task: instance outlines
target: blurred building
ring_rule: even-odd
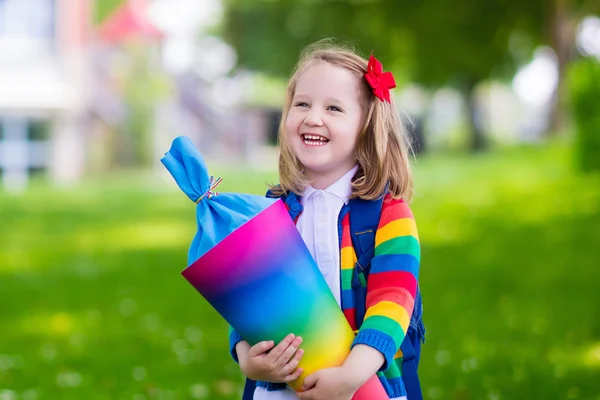
[[[192,62],[186,71],[165,69],[165,60],[182,58],[180,53],[167,57],[180,39],[180,32],[159,29],[149,17],[151,4],[164,4],[163,13],[171,12],[175,23],[181,16],[181,10],[171,3],[145,0],[125,0],[106,17],[98,27],[94,25],[95,0],[0,0],[0,187],[13,192],[21,192],[34,175],[61,185],[75,182],[87,172],[101,173],[117,167],[157,165],[173,138],[180,135],[188,135],[208,158],[235,160],[248,163],[264,163],[265,144],[274,142],[278,119],[271,109],[258,107],[241,107],[216,101],[233,95],[237,91],[220,83],[228,80],[202,73],[218,64],[219,49],[224,45],[214,38],[199,41],[198,31],[190,30]],[[166,95],[146,96],[146,88],[167,86]],[[191,10],[202,15],[204,8],[191,1]],[[214,45],[203,48],[202,42]]]
[[[84,147],[83,125],[88,102],[89,66],[88,45],[92,30],[92,0],[0,0],[0,173],[4,187],[10,190],[18,191],[25,187],[31,174],[39,173],[57,182],[69,182],[77,179],[83,173]]]
[[[94,73],[94,100],[91,106],[91,126],[89,167],[91,171],[104,169],[108,166],[153,165],[157,171],[165,172],[159,161],[177,135],[189,136],[207,159],[224,160],[246,164],[262,163],[270,126],[269,111],[259,107],[242,107],[234,99],[239,98],[242,85],[226,76],[235,63],[234,51],[219,38],[203,32],[203,22],[212,22],[208,3],[195,0],[127,0],[102,22],[98,30],[99,41],[95,43],[93,67]]]

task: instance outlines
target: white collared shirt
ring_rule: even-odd
[[[301,198],[303,210],[298,219],[296,226],[325,279],[337,302],[341,306],[340,252],[340,246],[338,236],[338,218],[342,207],[349,202],[351,194],[351,181],[359,166],[355,166],[337,181],[324,190],[318,190],[310,186],[306,188]],[[289,388],[277,391],[268,391],[264,388],[256,387],[253,400],[298,400],[295,392]],[[406,400],[405,396],[390,400]]]
[[[352,191],[351,182],[359,166],[355,166],[334,183],[324,190],[318,190],[309,185],[305,190],[301,198],[301,203],[303,207],[303,211],[300,215],[297,222],[297,228],[326,281],[338,304],[341,305],[340,261],[340,249],[338,231],[338,217],[343,206],[348,203]]]

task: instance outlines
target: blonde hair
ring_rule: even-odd
[[[308,184],[304,175],[302,164],[293,152],[285,134],[285,124],[292,102],[299,76],[311,66],[319,62],[326,62],[339,67],[346,68],[361,80],[361,105],[365,113],[364,122],[356,143],[355,154],[359,166],[352,182],[352,198],[360,198],[366,200],[372,200],[380,197],[386,189],[395,198],[401,198],[407,202],[411,200],[413,192],[412,175],[409,157],[411,147],[392,98],[391,103],[383,102],[374,95],[364,76],[367,71],[367,61],[358,55],[353,50],[332,44],[329,39],[315,43],[305,48],[288,83],[278,135],[280,149],[279,164],[279,185],[272,185],[270,189],[274,195],[279,196],[292,192],[300,195]]]

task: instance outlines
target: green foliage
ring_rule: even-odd
[[[109,15],[122,4],[126,1],[124,0],[102,0],[94,2],[95,7],[94,20],[97,24],[103,22],[105,18]]]
[[[357,48],[355,49],[367,57],[372,50],[385,62],[395,62],[399,59],[406,61],[407,50],[410,43],[406,40],[402,31],[383,32],[385,25],[375,22],[382,18],[385,11],[379,2],[314,1],[307,0],[292,2],[279,0],[269,1],[248,1],[226,0],[223,35],[237,50],[239,63],[243,66],[262,71],[281,77],[288,77],[298,59],[300,52],[306,45],[325,38],[334,38]],[[394,46],[394,53],[389,51]],[[405,61],[402,66],[407,66]]]
[[[418,2],[401,0],[346,1],[338,0],[309,0],[290,2],[283,0],[253,1],[226,0],[224,35],[237,50],[241,65],[287,77],[304,46],[318,39],[332,37],[351,41],[366,55],[373,49],[381,58],[386,67],[427,85],[437,86],[451,83],[459,87],[472,85],[495,74],[510,74],[514,70],[510,37],[516,32],[534,43],[542,41],[541,32],[548,15],[547,3],[540,0],[524,2],[518,0],[449,2],[445,1]],[[532,45],[525,50],[534,50]]]
[[[229,359],[226,324],[178,273],[186,265],[187,249],[196,230],[193,205],[170,178],[147,184],[130,176],[118,176],[106,181],[84,183],[66,191],[38,185],[21,198],[0,194],[0,398],[35,399],[239,399],[242,382],[237,366]],[[522,148],[475,157],[438,156],[421,159],[416,166],[417,195],[413,203],[422,245],[422,267],[420,276],[424,298],[427,335],[420,371],[427,399],[599,399],[600,342],[598,249],[600,245],[600,187],[592,177],[574,175],[569,167],[570,155],[563,149]],[[220,172],[225,179],[219,189],[261,193],[276,174],[257,174],[247,170]]]
[[[153,131],[156,106],[172,92],[171,82],[153,56],[156,49],[145,43],[129,42],[126,47],[129,55],[129,63],[124,70],[123,98],[127,107],[127,117],[118,142],[123,144],[119,149],[122,153],[120,162],[127,165],[148,166],[153,162]]]
[[[571,65],[568,74],[568,80],[570,92],[570,102],[576,128],[577,141],[576,142],[579,166],[585,171],[600,171],[600,62],[592,56],[581,60]]]
[[[371,0],[357,1],[335,0],[304,0],[292,2],[285,0],[225,0],[224,36],[237,51],[240,65],[284,77],[288,77],[303,47],[319,39],[331,37],[351,42],[363,56],[375,51],[387,70],[393,71],[399,86],[410,80],[435,88],[450,84],[462,92],[466,100],[470,101],[474,87],[483,80],[493,77],[509,77],[515,72],[518,61],[528,61],[536,45],[543,42],[542,33],[548,24],[550,3],[540,0],[523,1],[519,0],[486,1],[472,0],[456,2],[446,1]],[[471,148],[476,151],[485,147],[484,133],[480,132],[471,112],[468,134]]]

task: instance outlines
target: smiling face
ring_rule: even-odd
[[[361,106],[361,80],[347,69],[324,62],[319,62],[307,68],[298,78],[291,104],[285,123],[285,135],[291,149],[304,167],[304,175],[316,189],[324,189],[346,173],[357,163],[354,150],[363,122],[363,110]]]

